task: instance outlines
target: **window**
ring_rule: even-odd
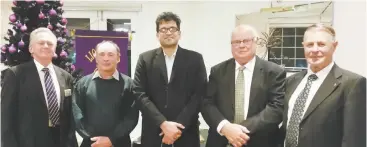
[[[278,39],[283,40],[279,44],[271,48],[269,52],[268,53],[268,60],[283,66],[288,70],[286,71],[298,71],[307,68],[307,64],[306,60],[304,56],[304,50],[302,45],[303,37],[306,27],[277,27],[272,29],[274,29],[273,37],[280,38]]]

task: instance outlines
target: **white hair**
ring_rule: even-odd
[[[53,43],[56,45],[57,41],[57,38],[56,37],[50,29],[43,27],[39,27],[41,28],[38,28],[32,31],[30,35],[30,41],[29,46],[31,46],[34,42],[35,41],[37,40],[39,36],[37,35],[40,33],[46,33],[50,35]]]
[[[253,26],[245,24],[240,24],[242,25],[238,25],[232,32],[232,36],[233,34],[233,33],[237,31],[237,30],[241,30],[250,31],[252,34],[254,38],[258,39],[259,36],[257,31]]]

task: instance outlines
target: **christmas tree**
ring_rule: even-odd
[[[4,39],[9,42],[1,47],[1,62],[8,66],[13,66],[21,64],[28,61],[32,60],[31,55],[28,50],[30,33],[37,28],[42,27],[47,27],[54,33],[57,38],[57,44],[56,51],[55,55],[53,59],[53,64],[57,65],[70,73],[75,77],[78,77],[82,74],[76,73],[74,65],[72,63],[72,59],[68,55],[71,50],[73,50],[74,46],[73,38],[68,35],[68,30],[66,29],[67,19],[63,17],[62,18],[63,10],[62,11],[63,1],[56,0],[58,1],[32,0],[27,0],[23,1],[13,1],[13,5],[12,10],[14,13],[9,16],[10,25],[12,25],[12,29],[8,29],[7,35]]]

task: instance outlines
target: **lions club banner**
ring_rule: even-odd
[[[128,46],[128,33],[122,32],[106,31],[84,30],[76,30],[75,33],[75,44],[76,60],[75,65],[77,70],[79,68],[83,69],[84,76],[85,75],[90,74],[96,70],[96,66],[94,54],[96,51],[95,49],[96,45],[104,40],[108,40],[112,41],[118,45],[120,49],[121,54],[120,61],[118,64],[118,68],[119,72],[123,73],[127,75],[128,75],[128,58],[127,54]]]

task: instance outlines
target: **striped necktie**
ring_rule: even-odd
[[[46,92],[48,104],[49,121],[50,120],[51,122],[53,127],[54,126],[59,123],[59,109],[57,97],[56,91],[48,68],[43,68],[42,70],[45,74],[44,76]]]

